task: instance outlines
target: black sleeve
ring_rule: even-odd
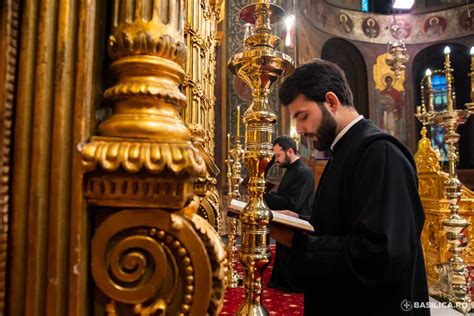
[[[344,236],[332,236],[326,235],[312,236],[299,233],[294,235],[293,244],[293,259],[306,267],[301,269],[311,275],[306,274],[306,278],[332,278],[337,281],[348,277],[355,278],[367,284],[377,285],[381,283],[392,282],[402,277],[415,253],[415,249],[423,226],[423,212],[418,194],[417,180],[414,168],[397,147],[387,141],[376,141],[368,146],[362,155],[355,171],[352,192],[347,192],[351,197],[352,212],[358,214],[351,233]]]
[[[296,176],[288,180],[292,182],[289,188],[285,190],[285,194],[283,194],[272,192],[266,193],[264,196],[265,201],[270,209],[275,210],[286,210],[297,211],[301,209],[303,205],[307,200],[309,195],[312,195],[314,191],[314,179],[311,170],[305,169],[305,173],[300,173]]]

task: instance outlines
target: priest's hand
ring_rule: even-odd
[[[277,241],[282,244],[290,248],[291,248],[294,231],[292,228],[288,228],[287,226],[280,225],[276,223],[272,223],[270,226],[270,236]]]
[[[298,218],[299,218],[299,215],[296,213],[292,211],[288,210],[278,210],[279,213],[293,217]]]

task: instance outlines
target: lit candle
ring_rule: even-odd
[[[228,133],[227,136],[227,149],[229,155],[230,153],[230,147],[231,149],[230,144],[230,133]]]
[[[470,72],[471,80],[471,102],[474,102],[474,46],[470,48],[471,62],[471,74]]]
[[[454,107],[453,105],[452,86],[451,68],[450,65],[450,50],[449,46],[446,46],[444,50],[445,58],[445,73],[447,88],[446,95],[447,93],[447,111],[453,111]]]
[[[434,111],[433,95],[432,84],[431,76],[432,74],[431,70],[428,68],[425,73],[427,81],[428,103],[428,111]]]
[[[240,141],[240,106],[237,106],[237,124],[236,137],[236,141]]]

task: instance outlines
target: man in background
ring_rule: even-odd
[[[276,192],[269,192],[264,195],[265,202],[270,209],[275,210],[290,210],[304,217],[311,214],[312,201],[314,194],[314,177],[311,170],[299,157],[295,141],[290,136],[280,136],[274,140],[273,145],[275,164],[286,170],[281,180]],[[269,284],[269,287],[281,290],[290,293],[297,293],[302,292],[302,288],[298,287],[290,278],[289,267],[289,249],[285,246],[277,242],[276,245],[276,253],[272,273]]]

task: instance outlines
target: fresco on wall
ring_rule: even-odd
[[[474,7],[472,7],[470,8],[465,10],[461,15],[459,19],[459,22],[462,28],[466,30],[470,30],[474,29]]]
[[[316,2],[314,5],[310,6],[310,12],[318,24],[322,25],[323,27],[326,25],[327,19],[327,12],[326,12],[324,4],[320,2]]]
[[[394,23],[398,26],[398,30],[396,31],[392,29],[391,28],[391,33],[394,38],[399,40],[403,40],[409,37],[411,33],[411,28],[412,30],[410,23],[403,19],[397,19]]]
[[[424,30],[427,36],[432,37],[439,36],[443,34],[447,26],[447,21],[442,17],[438,16],[435,16],[428,18],[424,24]]]
[[[381,44],[386,44],[394,39],[404,40],[405,44],[422,44],[447,40],[454,38],[473,35],[471,31],[474,27],[474,5],[453,7],[433,13],[421,14],[396,14],[395,24],[401,29],[397,32],[392,31],[391,27],[394,23],[394,15],[371,14],[344,9],[322,0],[298,0],[297,8],[301,13],[300,17],[307,21],[311,26],[322,31],[326,34],[334,36],[341,36],[348,40],[353,40]],[[327,18],[332,16],[336,18]]]
[[[378,56],[377,61],[373,69],[373,79],[375,83],[375,95],[376,117],[375,123],[388,133],[398,138],[403,142],[406,142],[406,123],[405,114],[406,110],[405,101],[405,91],[404,87],[405,77],[405,73],[403,73],[398,80],[388,66],[385,61],[389,54],[385,53]]]
[[[369,18],[364,19],[362,23],[362,29],[365,35],[370,38],[376,38],[379,34],[380,30],[380,26],[377,21],[373,18],[371,17],[367,17]]]
[[[341,13],[338,17],[338,25],[341,31],[347,33],[348,33],[352,32],[353,28],[353,24],[352,20],[347,14],[343,13]]]
[[[314,41],[311,37],[311,33],[308,33],[308,29],[310,28],[303,20],[298,29],[297,45],[298,47],[298,64],[304,63],[314,58],[320,54],[317,54],[315,45],[313,45]]]

